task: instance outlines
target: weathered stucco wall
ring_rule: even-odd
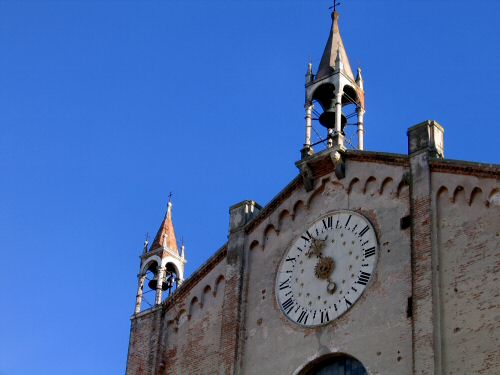
[[[500,374],[500,308],[498,304],[500,289],[500,181],[491,178],[445,173],[434,173],[432,178],[437,208],[438,235],[435,250],[439,255],[441,342],[443,374]]]
[[[246,296],[244,303],[245,316],[241,365],[243,374],[294,374],[313,359],[330,352],[344,352],[356,357],[365,365],[370,374],[412,374],[411,319],[407,317],[408,298],[411,294],[410,229],[400,229],[400,219],[409,214],[408,186],[405,180],[406,167],[347,160],[346,177],[339,181],[333,173],[317,180],[315,189],[308,193],[301,186],[249,235],[248,244],[247,279],[245,286]],[[356,210],[367,216],[376,229],[380,248],[380,252],[375,274],[362,296],[347,313],[329,325],[317,328],[301,328],[284,317],[277,303],[274,288],[277,269],[283,255],[292,241],[320,216],[331,211],[341,209]]]

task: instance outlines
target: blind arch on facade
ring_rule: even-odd
[[[300,375],[369,375],[360,361],[350,356],[343,354],[340,355],[331,355],[322,357],[314,361],[304,368],[304,370],[300,372]]]

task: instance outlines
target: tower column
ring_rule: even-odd
[[[143,294],[143,290],[144,284],[146,277],[145,273],[144,275],[140,275],[138,279],[138,288],[136,298],[135,310],[135,314],[137,314],[140,312],[141,308]]]
[[[358,128],[357,133],[358,131],[358,149],[360,150],[364,150],[364,115],[365,111],[362,107],[358,106],[357,108],[358,124]]]
[[[341,132],[341,123],[342,117],[341,119],[342,111],[342,94],[343,94],[341,90],[340,90],[336,93],[335,112],[335,133],[340,134]]]
[[[342,149],[344,148],[344,141],[343,143],[344,138],[342,132],[341,122],[342,120],[342,101],[343,91],[339,90],[336,94],[335,105],[335,129],[328,129],[329,138],[328,147],[334,147]]]
[[[305,139],[304,146],[302,152],[302,156],[304,159],[304,157],[312,155],[311,139],[312,125],[312,112],[314,107],[312,103],[307,103],[306,106],[306,117],[305,115],[306,124]]]
[[[155,301],[155,305],[157,305],[161,304],[162,296],[162,291],[163,281],[164,277],[165,269],[164,267],[158,267],[157,280],[156,296]]]

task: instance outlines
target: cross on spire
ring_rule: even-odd
[[[336,12],[336,7],[341,5],[341,3],[339,2],[336,1],[338,0],[334,0],[333,6],[329,7],[329,9],[333,9],[333,12]]]

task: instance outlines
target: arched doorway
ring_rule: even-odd
[[[343,354],[339,355],[330,355],[319,358],[308,365],[304,369],[299,375],[368,375],[367,371],[361,363],[356,359],[350,356]]]

